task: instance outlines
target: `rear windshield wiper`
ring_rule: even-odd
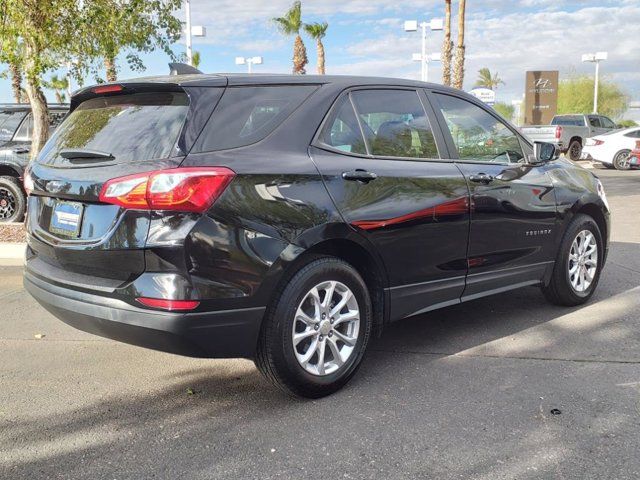
[[[110,153],[96,150],[84,149],[62,149],[59,153],[60,156],[66,159],[73,160],[77,159],[98,160],[112,160],[116,158]]]

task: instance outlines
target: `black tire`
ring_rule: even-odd
[[[613,168],[617,170],[628,170],[632,167],[629,160],[629,156],[631,152],[630,150],[622,150],[619,152],[617,152],[612,161]]]
[[[0,176],[0,223],[17,222],[23,221],[26,207],[26,195],[23,190],[18,179],[14,177],[6,176]]]
[[[275,297],[273,304],[267,309],[259,340],[255,362],[257,367],[266,378],[287,393],[296,396],[311,398],[318,398],[331,394],[345,385],[356,372],[362,360],[371,334],[373,318],[371,299],[365,283],[356,270],[349,264],[335,257],[322,256],[313,258],[288,280]],[[298,307],[312,288],[322,282],[331,280],[340,282],[350,289],[357,301],[360,316],[358,337],[353,350],[343,365],[335,372],[322,376],[315,375],[305,370],[296,357],[292,340],[295,317]]]
[[[572,161],[578,161],[580,158],[582,151],[582,144],[577,140],[572,140],[569,145],[567,153],[569,157]]]
[[[576,306],[585,303],[593,294],[599,281],[603,264],[604,247],[601,233],[597,224],[589,215],[579,214],[574,217],[565,231],[555,263],[550,283],[542,288],[547,300],[554,304],[564,306]],[[574,240],[582,230],[587,230],[593,234],[598,248],[596,271],[593,280],[587,289],[582,292],[576,291],[571,283],[569,271],[569,255]]]

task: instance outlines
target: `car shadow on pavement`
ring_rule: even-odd
[[[81,405],[67,406],[74,391],[60,390],[50,400],[59,412],[53,415],[37,412],[18,418],[0,414],[0,478],[275,478],[405,478],[412,477],[539,478],[540,472],[556,467],[561,459],[578,459],[589,446],[583,435],[610,435],[628,443],[627,426],[638,422],[626,416],[627,404],[636,405],[638,393],[633,386],[640,378],[623,369],[640,360],[640,320],[637,314],[640,271],[631,270],[621,285],[614,282],[622,271],[615,263],[605,270],[599,292],[589,304],[572,309],[549,305],[538,288],[527,288],[444,309],[390,325],[381,338],[374,339],[359,373],[345,389],[323,400],[303,401],[290,398],[263,380],[250,361],[180,360],[177,366],[164,367],[165,354],[153,353],[153,366],[134,373],[152,381],[140,389],[115,387],[113,392],[91,396]],[[603,389],[630,384],[612,400],[584,379],[604,376],[598,361],[613,365],[599,385]],[[563,427],[553,423],[549,411],[554,405],[578,412]],[[640,244],[612,243],[613,258],[630,255],[640,258]],[[113,352],[135,347],[116,345]],[[560,384],[548,379],[551,371]]]

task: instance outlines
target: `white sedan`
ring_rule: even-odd
[[[586,139],[585,145],[583,148],[581,158],[596,161],[601,163],[605,166],[611,168],[615,168],[619,170],[628,170],[631,166],[629,159],[630,152],[636,147],[636,143],[640,141],[640,126],[613,131]]]

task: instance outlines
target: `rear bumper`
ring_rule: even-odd
[[[80,330],[130,344],[181,355],[209,358],[230,358],[241,357],[250,358],[254,355],[261,323],[265,307],[199,313],[174,313],[137,308],[117,299],[71,289],[52,284],[32,274],[26,269],[24,276],[24,288],[48,311],[67,324]]]

